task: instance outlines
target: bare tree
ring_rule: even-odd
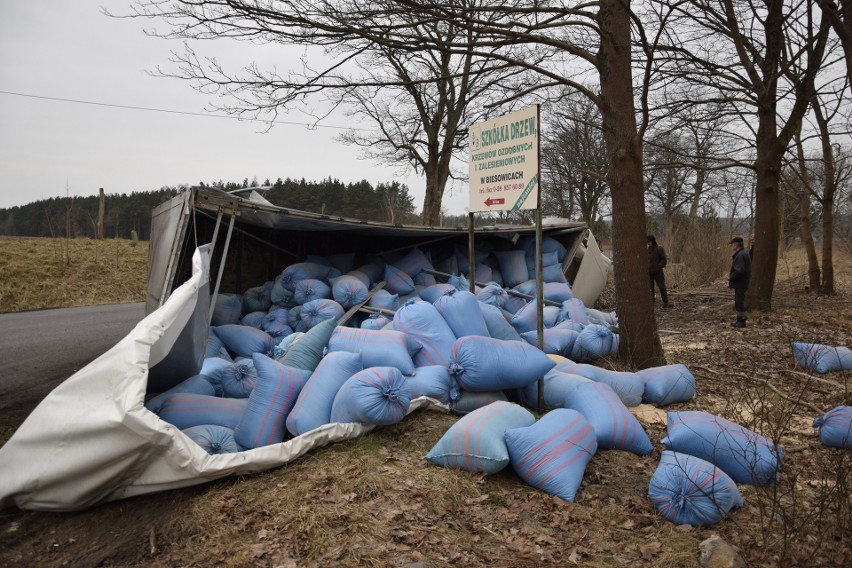
[[[671,242],[674,236],[673,223],[674,215],[693,201],[691,178],[695,175],[695,170],[683,164],[680,157],[690,152],[686,147],[687,142],[682,135],[676,132],[665,132],[649,138],[646,144],[646,196],[650,197],[650,203],[658,207],[663,215],[667,244],[671,249]]]
[[[814,23],[814,1],[770,0],[757,4],[739,0],[689,0],[676,6],[677,23],[669,29],[669,52],[672,56],[661,69],[669,77],[686,83],[696,83],[715,92],[711,100],[683,100],[683,106],[723,101],[733,113],[740,114],[746,127],[757,124],[752,130],[756,156],[752,166],[756,174],[755,255],[753,276],[748,295],[750,309],[769,310],[775,281],[779,235],[779,187],[782,159],[815,91],[815,78],[823,62],[828,39],[829,21],[825,13]]]
[[[228,38],[255,42],[325,48],[324,54],[316,53],[299,68],[284,73],[252,64],[235,73],[213,59],[200,57],[188,44],[183,52],[172,54],[176,69],[158,70],[159,74],[193,81],[201,91],[222,94],[228,102],[217,110],[268,119],[271,125],[279,112],[314,98],[348,110],[349,115],[368,120],[370,129],[351,129],[340,140],[362,147],[368,157],[423,173],[426,183],[422,217],[424,225],[439,225],[441,203],[452,172],[453,156],[465,147],[468,124],[481,120],[496,112],[488,104],[516,88],[524,69],[488,58],[488,52],[452,52],[445,46],[454,44],[461,33],[463,43],[477,42],[470,32],[446,22],[420,18],[384,0],[366,5],[360,2],[292,0],[275,2],[198,0],[141,0],[135,4],[134,16],[165,20],[171,27],[157,36],[192,40]],[[448,3],[462,10],[476,10],[480,0],[453,0]],[[322,111],[311,110],[318,122],[331,112],[325,105]],[[548,55],[544,52],[532,56],[533,62]],[[410,43],[409,38],[426,39]]]
[[[542,171],[543,213],[568,218],[580,218],[594,228],[599,224],[602,205],[608,196],[607,175],[608,166],[599,110],[590,99],[579,93],[572,92],[551,105],[552,110],[551,117],[542,129]]]
[[[633,77],[632,25],[643,41],[645,57],[652,55],[654,39],[644,38],[644,30],[629,5],[619,0],[601,0],[597,3],[571,5],[555,0],[481,0],[474,6],[462,0],[377,0],[367,3],[351,0],[296,0],[272,2],[195,0],[163,2],[146,0],[136,13],[164,19],[175,26],[169,36],[198,38],[227,37],[326,46],[346,44],[345,58],[313,76],[313,82],[280,80],[264,100],[248,100],[241,110],[275,111],[286,97],[299,98],[326,88],[348,84],[340,65],[376,48],[414,52],[436,51],[460,56],[467,54],[488,60],[495,70],[510,66],[537,74],[527,89],[531,92],[554,86],[570,87],[586,95],[600,109],[608,166],[608,181],[612,194],[615,283],[621,334],[620,356],[641,367],[659,365],[665,361],[656,326],[651,299],[644,285],[647,278],[642,168],[642,138],[647,125],[647,112],[637,124]],[[253,94],[252,87],[269,85],[271,77],[258,72],[237,83],[217,66],[205,66],[191,56],[182,60],[185,76],[197,78],[214,87],[230,87],[233,95]],[[594,92],[580,82],[573,64],[583,65],[584,73],[600,84],[600,92]],[[421,30],[433,21],[442,29],[463,30],[457,34],[424,35]],[[505,93],[506,100],[517,100],[527,93]]]
[[[839,39],[844,53],[846,68],[847,80],[852,84],[852,0],[838,0],[840,6],[839,10],[836,0],[816,0],[820,8],[828,17],[831,24],[832,28]]]

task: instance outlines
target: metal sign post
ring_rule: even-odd
[[[543,312],[542,220],[540,206],[540,108],[538,104],[497,118],[472,125],[469,130],[469,221],[470,229],[469,246],[471,290],[474,290],[473,213],[479,211],[513,211],[534,209],[536,217],[536,233],[535,264],[537,299],[537,346],[544,352]],[[544,408],[543,400],[544,382],[543,377],[538,380],[539,408]]]

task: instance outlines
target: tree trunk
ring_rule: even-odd
[[[818,291],[820,287],[820,269],[815,249],[810,222],[810,202],[811,182],[805,159],[799,131],[796,136],[796,145],[797,157],[802,185],[800,194],[801,235],[808,261],[809,289],[814,292]]]
[[[441,210],[442,202],[447,176],[445,174],[441,182],[437,164],[428,164],[425,170],[426,185],[422,217],[422,224],[428,226],[440,226],[441,220]]]
[[[816,252],[809,219],[810,209],[809,205],[810,201],[808,191],[802,191],[800,197],[801,225],[801,236],[808,261],[808,269],[809,289],[815,292],[819,290],[821,286],[820,279],[820,268]]]
[[[597,65],[601,81],[601,96],[598,102],[601,110],[603,131],[610,168],[609,180],[612,196],[614,279],[620,330],[619,358],[639,368],[664,365],[665,358],[657,331],[652,299],[648,291],[648,277],[645,230],[644,192],[642,170],[642,142],[637,130],[632,87],[629,5],[618,0],[601,0],[598,18],[601,42],[597,58]]]
[[[820,291],[825,294],[834,294],[833,247],[833,203],[837,185],[836,172],[836,163],[828,123],[822,110],[819,98],[815,96],[813,106],[820,133],[820,138],[823,156],[824,172],[824,186],[820,202],[822,206],[822,221],[823,237],[822,241],[823,279]],[[849,14],[850,22],[852,22],[852,14]]]

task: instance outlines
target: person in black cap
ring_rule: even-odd
[[[649,265],[650,287],[652,296],[655,300],[655,282],[659,289],[664,308],[669,308],[669,303],[668,296],[663,269],[667,266],[667,258],[664,248],[658,245],[653,235],[648,235],[647,239],[649,259]]]
[[[729,288],[734,289],[734,303],[736,314],[736,321],[730,325],[736,328],[742,328],[746,327],[746,315],[745,298],[751,275],[751,258],[744,248],[742,237],[733,237],[730,242],[731,248],[733,252],[732,257],[732,263],[729,276]]]

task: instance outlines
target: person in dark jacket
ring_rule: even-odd
[[[751,276],[751,258],[748,253],[744,248],[742,237],[734,237],[730,242],[732,253],[732,262],[729,277],[729,288],[734,289],[734,303],[736,314],[736,321],[730,325],[736,328],[742,328],[746,327],[746,314],[745,299]]]
[[[655,282],[659,289],[664,309],[670,306],[665,280],[664,269],[667,264],[667,259],[665,251],[663,247],[657,244],[656,239],[653,235],[648,235],[647,238],[649,261],[649,266],[650,286],[652,297],[655,301]]]

